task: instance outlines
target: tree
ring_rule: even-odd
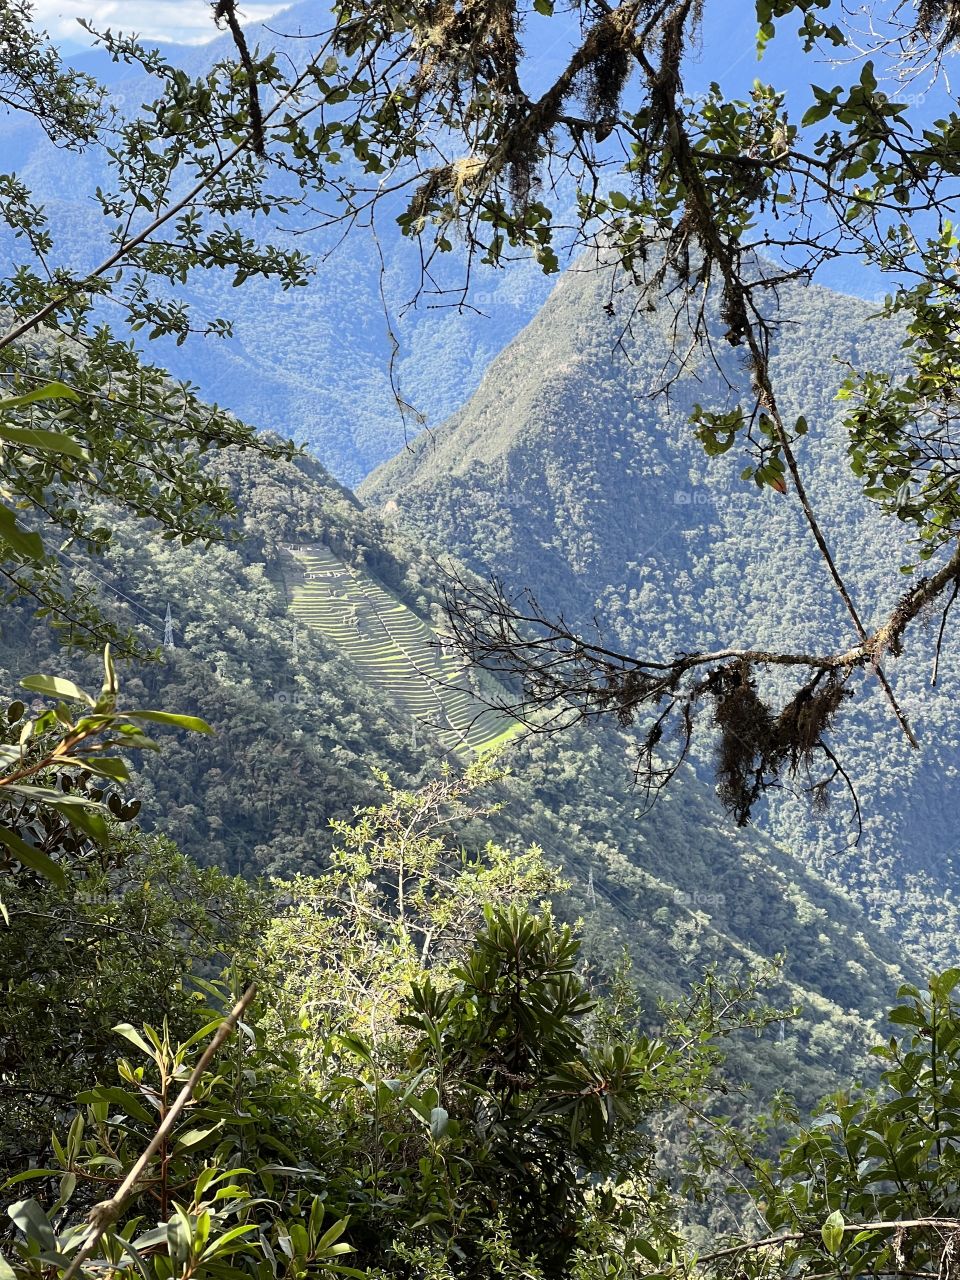
[[[297,876],[273,883],[277,894],[291,905],[271,923],[264,951],[307,1034],[300,1047],[309,1063],[312,1044],[319,1059],[333,1027],[372,1038],[390,1035],[411,982],[462,959],[491,904],[524,906],[544,899],[565,886],[557,871],[547,866],[538,847],[517,854],[489,841],[479,854],[470,854],[459,840],[472,821],[492,811],[477,795],[505,776],[491,762],[480,759],[459,776],[448,770],[416,791],[400,789],[380,774],[388,798],[380,805],[362,810],[351,820],[331,823],[337,842],[322,877]]]
[[[72,550],[96,555],[110,542],[111,528],[93,508],[104,500],[132,515],[163,539],[210,542],[223,538],[235,506],[227,487],[205,466],[205,454],[228,446],[254,448],[272,458],[289,456],[293,447],[262,439],[224,410],[199,403],[193,390],[142,359],[133,341],[140,330],[185,340],[192,325],[174,290],[194,269],[232,270],[236,285],[253,274],[279,279],[285,288],[306,282],[304,255],[259,242],[240,231],[240,220],[282,210],[288,197],[266,190],[263,128],[252,64],[230,3],[218,6],[217,15],[233,30],[241,65],[225,64],[194,81],[133,41],[107,41],[113,54],[157,79],[159,97],[135,119],[126,120],[94,79],[64,67],[55,49],[32,25],[28,0],[13,0],[0,17],[0,100],[7,109],[28,115],[65,154],[95,149],[110,165],[114,184],[90,191],[111,231],[114,249],[90,270],[68,262],[55,228],[15,173],[0,178],[0,221],[15,252],[0,284],[0,575],[6,582],[5,598],[26,597],[74,642],[112,641],[119,656],[145,652],[139,639],[112,626],[89,590],[75,586]],[[134,748],[153,745],[133,723],[167,714],[116,712],[116,677],[109,655],[107,678],[99,700],[50,675],[31,687],[66,701],[37,718],[24,718],[20,743],[4,747],[3,798],[30,809],[3,827],[7,863],[52,868],[29,837],[30,821],[54,823],[49,807],[102,842],[107,828],[76,784],[76,769],[122,781],[127,769],[119,755],[94,757],[91,744]],[[74,723],[65,705],[75,698],[91,711]],[[267,120],[296,96],[296,76]],[[226,333],[228,323],[212,319],[203,333]],[[187,716],[180,727],[204,727]]]
[[[230,89],[213,78],[203,86],[207,111],[203,133],[188,139],[178,103],[192,92],[184,76],[130,42],[124,55],[156,71],[166,97],[136,121],[124,122],[95,81],[63,67],[53,47],[31,25],[29,3],[19,0],[4,8],[0,87],[7,108],[30,115],[68,157],[90,148],[108,157],[116,176],[116,190],[91,192],[114,231],[116,251],[90,272],[69,267],[45,212],[15,173],[0,182],[0,219],[15,250],[9,271],[0,282],[4,329],[0,337],[0,443],[4,504],[0,510],[1,573],[11,594],[29,596],[74,638],[111,637],[111,629],[88,595],[70,588],[70,547],[95,553],[109,542],[111,529],[90,519],[91,502],[103,497],[154,525],[163,539],[219,539],[234,505],[226,489],[200,465],[206,452],[232,444],[280,456],[291,451],[280,443],[267,444],[221,409],[200,404],[191,388],[141,359],[130,339],[140,330],[186,338],[190,320],[168,289],[199,265],[281,277],[286,285],[303,281],[302,255],[257,246],[233,227],[230,218],[270,209],[275,202],[260,189],[249,139],[233,144],[232,157],[243,172],[224,179],[209,158],[228,126]],[[155,234],[177,214],[180,219],[173,237],[163,241]],[[107,318],[118,309],[121,332]],[[223,331],[225,322],[212,322],[209,332]],[[150,290],[168,287],[162,299]]]
[[[742,1235],[694,1260],[695,1274],[757,1276],[771,1273],[825,1277],[859,1275],[910,1276],[947,1272],[956,1249],[960,1227],[956,1154],[958,1136],[957,1091],[960,1074],[960,1025],[955,994],[960,971],[951,969],[931,978],[927,991],[904,985],[889,1020],[903,1032],[874,1049],[885,1069],[875,1090],[843,1089],[823,1101],[813,1122],[799,1123],[793,1115],[793,1128],[776,1161],[749,1157],[752,1206],[762,1227],[759,1237]]]
[[[125,804],[115,787],[128,781],[131,773],[122,752],[159,749],[157,743],[144,732],[144,725],[155,723],[208,734],[211,727],[197,717],[154,710],[120,710],[117,669],[107,644],[104,653],[104,681],[97,698],[67,679],[43,674],[28,677],[21,683],[30,691],[57,699],[54,706],[29,711],[19,698],[6,708],[5,734],[13,740],[0,744],[0,884],[20,873],[34,873],[65,889],[71,871],[82,874],[110,844],[109,818],[128,822],[139,812],[139,801]],[[0,914],[9,925],[7,906],[0,899]]]
[[[533,907],[559,884],[536,848],[514,856],[492,844],[473,857],[462,848],[474,819],[485,811],[480,794],[501,775],[481,761],[460,777],[446,776],[412,793],[389,788],[387,802],[335,827],[341,842],[327,874],[275,885],[285,907],[270,925],[256,968],[272,992],[274,1035],[296,1026],[293,1047],[306,1076],[324,1099],[336,1094],[334,1172],[345,1181],[336,1213],[348,1216],[356,1261],[402,1276],[421,1267],[428,1276],[484,1276],[499,1266],[507,1276],[629,1275],[650,1256],[646,1241],[652,1234],[674,1246],[674,1205],[657,1170],[648,1126],[677,1110],[689,1119],[722,1088],[720,1041],[738,1029],[761,1029],[782,1016],[758,998],[758,977],[707,978],[682,1005],[660,1008],[658,1035],[640,1035],[636,994],[625,973],[613,976],[604,999],[578,973],[580,944],[573,930]]]
[[[14,1200],[0,1265],[20,1280],[73,1280],[81,1263],[119,1275],[237,1280],[251,1272],[288,1277],[329,1273],[365,1277],[542,1277],[632,1276],[647,1268],[656,1242],[678,1260],[682,1250],[672,1203],[643,1127],[656,1113],[703,1096],[715,1074],[715,1009],[687,1022],[670,1018],[665,1038],[622,1037],[615,1017],[595,1017],[596,1004],[575,972],[578,942],[547,916],[488,906],[478,935],[466,943],[461,961],[395,990],[400,1019],[367,1039],[351,1033],[349,1011],[327,1028],[320,1065],[306,1074],[299,1050],[303,1032],[280,1001],[265,1020],[244,996],[239,1035],[228,1049],[211,1039],[223,1017],[212,1008],[197,1009],[194,1032],[178,1043],[168,1028],[120,1024],[114,1032],[131,1046],[117,1064],[120,1084],[92,1080],[62,1133],[53,1138],[49,1165],[24,1169],[8,1182]],[[228,993],[207,985],[218,1003]]]
[[[258,894],[214,869],[201,872],[160,837],[148,837],[131,826],[141,801],[124,799],[131,751],[160,749],[144,730],[150,723],[210,733],[204,720],[162,711],[120,709],[118,676],[108,645],[104,655],[104,681],[97,698],[61,676],[37,675],[22,681],[28,691],[54,699],[52,706],[14,701],[5,710],[0,748],[0,1169],[17,1172],[44,1156],[52,1120],[61,1115],[79,1082],[108,1055],[114,1021],[155,1014],[183,1025],[190,997],[182,985],[241,945],[258,912]]]
[[[174,1275],[236,1280],[251,1273],[289,1276],[342,1274],[344,1220],[327,1223],[323,1197],[303,1184],[311,1180],[309,1166],[285,1167],[273,1158],[295,1134],[305,1139],[320,1110],[298,1081],[291,1052],[266,1043],[253,1024],[242,1025],[247,1044],[218,1063],[217,1056],[252,1001],[252,986],[225,1016],[207,1007],[205,1021],[182,1043],[173,1038],[166,1022],[160,1030],[123,1023],[113,1029],[133,1050],[116,1064],[121,1086],[97,1082],[82,1095],[83,1108],[76,1111],[62,1140],[53,1135],[51,1167],[23,1169],[7,1185],[33,1184],[50,1206],[49,1210],[34,1195],[8,1204],[7,1260],[0,1258],[5,1275],[41,1279],[82,1275],[84,1266],[169,1280]]]
[[[558,269],[560,179],[572,178],[578,192],[577,236],[598,246],[597,265],[612,271],[611,303],[641,308],[654,299],[678,310],[674,373],[691,355],[722,341],[743,352],[747,371],[740,405],[700,407],[691,424],[708,456],[742,449],[745,481],[795,497],[850,620],[850,644],[840,652],[764,651],[740,642],[663,662],[615,650],[570,632],[548,612],[500,590],[454,596],[455,629],[467,655],[524,681],[528,719],[536,727],[540,710],[570,704],[582,714],[643,719],[640,774],[654,788],[676,771],[654,755],[677,729],[682,757],[696,723],[715,718],[724,734],[722,793],[738,820],[745,822],[758,796],[781,776],[826,760],[827,776],[809,778],[815,800],[844,770],[827,737],[860,672],[879,682],[900,730],[917,743],[883,668],[884,656],[901,652],[909,625],[927,609],[949,606],[960,572],[953,423],[956,391],[955,301],[957,114],[932,122],[896,91],[896,76],[938,75],[957,35],[954,5],[922,3],[912,24],[898,4],[883,10],[865,53],[854,32],[836,24],[826,0],[758,0],[760,51],[794,21],[803,55],[825,47],[856,63],[859,76],[827,90],[814,85],[800,124],[789,118],[781,89],[758,80],[748,100],[728,101],[717,84],[698,102],[683,95],[684,55],[700,24],[703,5],[689,0],[573,6],[581,21],[562,71],[544,91],[528,90],[523,31],[538,16],[560,26],[551,3],[361,5],[345,0],[324,35],[340,59],[341,111],[327,115],[312,143],[316,153],[336,136],[373,177],[344,180],[331,221],[372,219],[388,194],[406,234],[424,241],[424,262],[462,242],[469,258],[498,263],[517,246],[534,252],[547,272]],[[853,370],[845,391],[851,467],[868,497],[916,532],[918,565],[930,567],[876,626],[840,572],[805,486],[795,444],[818,425],[784,418],[770,358],[773,329],[764,300],[786,279],[816,279],[822,266],[844,255],[865,260],[891,280],[885,313],[905,322],[908,377],[895,385],[886,370]],[[767,666],[797,670],[797,691],[780,706],[768,706],[758,692],[754,672]]]
[[[259,892],[213,868],[199,869],[163,838],[114,824],[108,849],[82,839],[83,856],[45,846],[72,870],[57,881],[28,870],[4,887],[10,921],[0,931],[0,1179],[14,1176],[30,1166],[46,1167],[51,1157],[50,1134],[58,1130],[78,1091],[112,1076],[118,1047],[114,1026],[134,1020],[170,1025],[173,1035],[189,1036],[195,1027],[197,1000],[191,983],[203,973],[217,972],[235,954],[242,954],[268,914],[268,904]],[[62,847],[77,835],[65,822],[59,838]]]
[[[835,22],[826,0],[757,0],[760,51],[796,22],[801,52],[838,51],[860,70],[833,88],[814,87],[799,125],[789,118],[781,89],[758,80],[748,100],[729,101],[717,84],[698,102],[683,93],[684,57],[703,15],[695,0],[575,6],[581,27],[562,26],[570,57],[545,91],[528,91],[523,31],[530,22],[562,24],[550,0],[492,5],[339,3],[310,40],[251,51],[230,0],[213,15],[230,33],[237,53],[194,79],[129,38],[101,32],[103,48],[154,82],[158,96],[128,119],[111,110],[96,85],[65,70],[30,26],[24,3],[12,6],[0,74],[10,104],[33,115],[63,147],[103,149],[114,173],[113,187],[96,192],[115,245],[101,262],[73,270],[57,265],[56,236],[18,179],[7,181],[0,208],[24,255],[0,291],[12,318],[0,348],[24,430],[60,434],[7,441],[10,493],[74,539],[95,547],[108,532],[84,525],[82,494],[99,488],[161,523],[169,536],[211,537],[229,502],[198,464],[203,451],[227,440],[251,445],[251,434],[141,362],[129,342],[137,331],[185,340],[198,326],[174,291],[195,270],[226,269],[238,284],[256,274],[299,288],[310,276],[304,255],[243,232],[238,219],[253,214],[255,231],[319,223],[348,229],[399,205],[401,229],[422,241],[426,280],[434,255],[464,243],[468,259],[499,263],[515,247],[534,252],[546,272],[559,269],[560,178],[578,188],[576,240],[599,245],[597,264],[612,271],[612,298],[634,309],[654,299],[678,309],[674,371],[693,353],[724,341],[745,354],[747,377],[737,407],[701,406],[692,425],[708,455],[743,450],[745,481],[794,496],[850,619],[850,644],[840,652],[761,651],[742,642],[661,662],[604,647],[497,589],[458,608],[458,634],[467,653],[525,681],[528,712],[570,703],[582,713],[642,720],[640,775],[655,788],[675,771],[655,754],[677,729],[681,756],[697,723],[715,718],[724,736],[723,795],[739,821],[777,777],[826,759],[827,775],[809,780],[815,799],[845,771],[827,736],[862,671],[880,683],[900,730],[917,743],[883,668],[921,612],[950,605],[960,575],[958,474],[952,435],[957,382],[955,316],[957,114],[932,121],[886,86],[898,76],[938,78],[957,34],[954,6],[944,0],[921,4],[912,23],[897,4],[877,16],[868,44]],[[783,279],[810,279],[839,255],[864,259],[891,280],[886,313],[904,322],[907,377],[894,384],[888,370],[853,370],[845,392],[851,467],[868,497],[914,530],[924,574],[876,626],[839,571],[806,489],[794,446],[818,425],[784,418],[769,356],[773,328],[763,302]],[[32,558],[9,511],[10,584],[80,622],[82,601],[65,602],[53,561]],[[767,666],[797,670],[797,691],[783,706],[769,706],[757,692],[756,671]],[[21,395],[56,383],[73,395],[22,403]],[[228,331],[228,321],[212,317],[198,327],[212,335]],[[103,323],[105,298],[120,321]]]

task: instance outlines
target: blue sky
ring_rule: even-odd
[[[77,23],[77,18],[86,17],[96,25],[137,33],[147,39],[168,40],[190,43],[199,43],[211,39],[216,33],[211,17],[209,0],[33,0],[35,20],[60,42],[72,44],[89,43]],[[243,0],[239,8],[246,21],[263,20],[289,4],[290,0]]]

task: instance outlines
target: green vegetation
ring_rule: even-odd
[[[459,837],[491,775],[480,763],[462,780],[440,781],[418,793],[390,789],[386,802],[338,828],[340,843],[326,875],[276,883],[244,913],[219,918],[214,902],[232,886],[190,883],[177,868],[170,920],[190,918],[186,944],[168,956],[161,917],[137,942],[161,948],[157,970],[117,966],[107,1015],[122,1017],[102,1043],[82,1036],[90,1011],[57,998],[60,1068],[86,1075],[75,1105],[61,1093],[47,1099],[55,1130],[21,1125],[8,1129],[8,1228],[0,1230],[4,1272],[25,1280],[71,1280],[77,1272],[158,1279],[243,1280],[252,1275],[483,1280],[491,1273],[524,1280],[602,1280],[606,1277],[766,1275],[771,1255],[823,1275],[833,1267],[931,1268],[947,1256],[956,1195],[954,1161],[960,1010],[951,998],[960,970],[932,981],[929,1002],[912,986],[890,1019],[910,1032],[881,1046],[888,1068],[876,1093],[855,1088],[827,1101],[811,1126],[781,1101],[772,1132],[730,1114],[722,1048],[732,1035],[776,1026],[785,1013],[764,1003],[750,978],[724,983],[712,975],[680,1004],[658,1009],[655,1028],[639,1034],[635,994],[621,972],[599,998],[578,971],[579,941],[536,902],[558,886],[536,849],[517,856],[494,846],[467,856]],[[124,926],[137,906],[71,859],[69,871],[83,882],[88,921]],[[726,1217],[717,1179],[732,1179],[762,1228],[743,1232],[736,1201]],[[232,962],[226,982],[209,982],[197,971],[209,944],[227,947]],[[144,982],[164,1019],[138,1025],[122,1018],[123,1005],[144,1001]],[[708,1202],[713,1245],[694,1252],[688,1233],[702,1203]],[[183,963],[186,991],[161,986],[169,962]],[[683,1183],[657,1162],[668,1152],[686,1162]],[[136,840],[112,864],[117,871],[138,858]],[[261,985],[237,997],[250,971]]]
[[[758,497],[745,488],[734,457],[700,458],[690,453],[685,415],[723,376],[739,389],[745,374],[732,358],[713,369],[708,354],[672,387],[670,400],[652,397],[672,321],[668,307],[634,320],[633,335],[616,348],[621,318],[602,316],[606,286],[601,272],[571,272],[539,316],[493,365],[476,396],[450,422],[376,473],[361,489],[409,538],[460,556],[476,573],[501,576],[511,591],[528,587],[543,605],[590,639],[595,620],[603,642],[614,651],[651,653],[664,662],[695,649],[752,648],[843,646],[844,612],[820,598],[825,573],[814,548],[803,546],[802,515],[790,500],[770,489]],[[888,740],[889,710],[874,677],[864,675],[857,686],[858,710],[835,739],[860,801],[864,826],[859,842],[852,803],[841,782],[831,785],[827,813],[812,808],[808,788],[832,772],[824,763],[773,794],[756,819],[775,842],[846,892],[922,966],[946,966],[954,956],[957,927],[955,814],[960,800],[955,762],[960,745],[951,699],[940,692],[960,679],[960,651],[947,629],[935,689],[926,663],[892,662],[889,675],[921,738],[921,752],[896,735]],[[866,303],[814,287],[784,285],[779,298],[783,325],[772,350],[773,366],[790,407],[806,407],[820,425],[820,439],[799,446],[822,523],[843,567],[878,611],[894,607],[901,588],[886,581],[889,567],[909,557],[906,536],[861,499],[858,485],[844,470],[845,435],[836,398],[848,359],[897,367],[899,333]],[[693,743],[691,760],[706,779],[715,771],[716,735],[707,732]],[[788,698],[790,681],[767,672],[759,685],[767,696]],[[916,636],[917,652],[932,659],[936,627]],[[668,732],[660,752],[668,760],[676,748]],[[646,724],[640,707],[633,751]],[[836,355],[829,363],[819,358],[824,347]]]
[[[350,567],[323,546],[297,548],[293,556],[300,568],[300,582],[289,590],[292,616],[323,636],[353,663],[365,684],[382,695],[450,751],[465,757],[493,750],[506,744],[519,731],[520,725],[477,700],[469,686],[470,675],[461,657],[441,651],[439,638],[421,618],[367,574]]]
[[[445,758],[462,767],[427,727],[417,729],[371,675],[319,630],[291,623],[288,598],[301,574],[286,547],[323,546],[378,598],[403,603],[424,629],[439,618],[440,585],[432,559],[405,542],[307,460],[268,463],[255,454],[224,451],[211,464],[238,504],[245,539],[211,548],[145,543],[132,519],[104,511],[116,531],[110,552],[76,571],[95,573],[104,609],[151,647],[163,639],[165,606],[171,602],[175,648],[163,650],[161,660],[129,668],[123,694],[140,705],[189,708],[212,726],[215,734],[182,736],[156,727],[163,749],[138,758],[131,791],[143,804],[137,821],[173,840],[194,861],[245,876],[314,874],[326,867],[339,838],[330,821],[347,822],[382,796],[376,770],[408,786],[430,785]],[[554,738],[517,738],[502,758],[511,773],[490,787],[499,811],[471,818],[465,837],[472,845],[539,846],[571,885],[555,902],[564,920],[583,919],[583,957],[599,981],[614,973],[627,950],[645,1015],[655,1017],[657,999],[677,1000],[707,970],[754,970],[782,951],[787,958],[770,991],[784,1007],[802,1006],[802,1016],[764,1034],[762,1054],[748,1041],[732,1045],[731,1077],[769,1098],[787,1075],[810,1104],[846,1069],[860,1070],[891,987],[917,971],[898,943],[870,925],[849,898],[758,832],[732,830],[708,789],[688,769],[664,802],[642,819],[629,770],[629,737],[584,729]],[[97,678],[98,658],[77,653],[67,659],[25,609],[10,613],[0,644],[0,664],[12,685],[23,670],[59,670],[87,687]],[[923,915],[906,901],[901,917],[920,930]],[[945,946],[953,920],[946,915],[939,924]]]
[[[951,1279],[960,1240],[960,969],[919,980],[956,942],[946,838],[928,794],[906,799],[864,683],[910,743],[918,675],[887,676],[913,622],[942,607],[932,682],[959,674],[944,641],[960,578],[953,426],[957,397],[957,113],[930,120],[882,91],[869,59],[792,123],[783,93],[757,80],[747,100],[683,97],[681,70],[704,7],[692,0],[575,8],[554,87],[529,98],[521,33],[558,20],[552,4],[336,3],[330,32],[251,48],[233,0],[210,6],[224,42],[190,71],[112,31],[97,39],[154,97],[127,115],[94,78],[68,69],[16,0],[0,12],[0,106],[20,113],[71,159],[111,244],[72,261],[55,222],[17,174],[0,176],[0,214],[15,252],[0,286],[0,573],[7,584],[0,656],[11,692],[0,736],[0,1280],[739,1280]],[[591,266],[628,275],[567,281],[453,424],[370,486],[392,485],[405,532],[386,525],[306,456],[249,428],[139,356],[135,334],[175,343],[229,333],[227,318],[196,315],[194,287],[212,271],[296,291],[313,266],[281,231],[374,224],[384,206],[423,252],[421,286],[448,292],[434,257],[460,240],[492,270],[516,249],[556,272],[560,170],[575,180],[580,224],[605,223]],[[748,824],[773,789],[793,784],[820,808],[852,757],[868,778],[867,857],[827,878],[792,801],[773,817],[794,853]],[[833,257],[858,254],[895,280],[881,325],[802,284]],[[930,0],[880,45],[937,72],[960,33],[955,5]],[[819,0],[757,0],[760,53],[792,17],[804,48],[848,43]],[[448,619],[477,672],[436,649],[452,584],[468,598]],[[929,566],[902,595],[890,587],[890,566],[908,556]],[[743,601],[749,556],[770,547],[757,601]],[[526,696],[524,727],[497,711],[510,682]],[[610,136],[628,160],[622,192],[604,174]],[[644,813],[628,767],[639,762],[661,803]],[[824,350],[844,362],[838,415],[824,367]],[[451,553],[511,579],[487,590]],[[842,709],[851,728],[851,758],[829,736]],[[759,247],[806,264],[781,278]],[[624,364],[623,293],[639,359]],[[686,760],[715,758],[716,794]],[[691,484],[728,503],[702,517]],[[940,702],[947,763],[959,746]],[[589,628],[605,612],[619,651]],[[664,368],[674,399],[651,402]]]

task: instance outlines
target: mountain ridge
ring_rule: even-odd
[[[636,316],[633,333],[622,336],[630,295],[622,295],[612,316],[605,309],[611,292],[599,273],[571,273],[536,318],[493,363],[473,398],[440,428],[373,473],[358,492],[406,533],[463,559],[473,571],[502,578],[508,590],[530,589],[547,612],[592,632],[595,620],[610,647],[663,660],[681,652],[727,647],[842,649],[857,641],[795,500],[741,481],[743,451],[708,460],[694,438],[688,419],[695,403],[731,408],[749,376],[737,354],[717,346],[719,368],[702,352],[696,367],[675,379],[668,396],[654,396],[669,349],[671,317],[664,308]],[[885,881],[894,886],[922,882],[932,917],[954,893],[960,743],[949,707],[960,676],[957,641],[948,637],[942,656],[940,690],[930,691],[922,656],[933,641],[917,627],[908,638],[908,656],[887,663],[895,691],[924,738],[924,752],[914,753],[892,724],[883,698],[865,675],[843,723],[842,740],[866,818],[857,850],[838,855],[851,842],[850,811],[841,794],[827,823],[814,818],[801,796],[783,795],[761,812],[760,820],[774,840],[855,893],[879,921]],[[874,318],[871,305],[819,287],[781,286],[774,363],[788,420],[803,412],[816,427],[797,447],[811,502],[868,625],[894,605],[904,588],[895,567],[911,554],[905,536],[868,501],[849,472],[835,394],[849,364],[895,369],[902,361],[899,332]],[[914,934],[926,961],[952,963],[956,936],[936,928],[936,945]],[[709,731],[697,742],[693,761],[704,779],[712,773],[713,739]],[[788,695],[783,677],[760,674],[761,687]]]
[[[212,739],[165,734],[162,752],[139,761],[134,786],[146,817],[194,858],[252,878],[321,870],[332,846],[331,818],[347,820],[380,798],[379,770],[411,789],[455,761],[441,741],[398,711],[335,639],[296,623],[282,578],[286,546],[320,542],[356,573],[385,588],[426,621],[439,618],[441,586],[430,558],[392,532],[308,458],[268,465],[255,456],[227,453],[209,463],[239,498],[241,540],[209,548],[145,541],[137,524],[112,516],[117,537],[104,559],[91,566],[119,621],[135,625],[148,645],[160,641],[166,602],[171,604],[175,646],[161,660],[120,674],[125,699],[201,715],[217,731]],[[774,982],[771,995],[783,1004],[802,1003],[808,1012],[779,1039],[771,1033],[760,1054],[752,1044],[738,1048],[735,1076],[770,1094],[785,1072],[796,1071],[806,1100],[830,1088],[844,1066],[864,1067],[862,1052],[875,1034],[892,986],[916,970],[885,934],[870,924],[848,895],[774,846],[763,833],[730,831],[708,789],[686,768],[676,791],[640,825],[626,764],[627,741],[621,734],[583,732],[562,741],[533,737],[512,743],[502,760],[512,770],[488,795],[501,811],[475,819],[461,835],[465,847],[480,849],[491,838],[517,850],[538,843],[572,884],[556,905],[565,919],[584,919],[585,960],[598,975],[609,974],[627,948],[643,1005],[654,1017],[657,998],[677,998],[714,963],[725,971],[762,964],[777,950],[788,950],[783,977]],[[11,686],[29,670],[54,669],[86,686],[95,678],[99,658],[55,654],[49,632],[17,610],[0,638],[0,663]]]

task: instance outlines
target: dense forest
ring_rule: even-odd
[[[843,609],[824,595],[825,569],[814,548],[802,548],[801,513],[770,488],[758,500],[741,484],[737,458],[691,457],[689,414],[697,401],[741,395],[745,374],[733,357],[717,370],[704,361],[687,369],[666,398],[654,396],[671,317],[643,315],[618,347],[623,315],[602,312],[607,283],[595,262],[584,261],[562,281],[535,321],[495,361],[479,391],[457,415],[369,477],[359,491],[392,521],[429,545],[456,554],[478,573],[499,575],[513,590],[524,586],[581,630],[599,625],[606,643],[616,650],[649,650],[661,658],[697,646],[719,649],[730,636],[770,647],[786,642],[802,647],[843,642]],[[865,680],[864,698],[844,730],[845,760],[863,817],[861,833],[851,798],[842,784],[833,787],[827,813],[815,814],[799,783],[770,798],[760,824],[778,843],[849,891],[877,923],[896,930],[922,963],[944,966],[955,956],[955,933],[936,924],[955,892],[956,726],[952,703],[930,684],[928,664],[906,662],[893,667],[899,697],[925,725],[922,754],[901,738],[876,749],[886,714],[883,696]],[[897,367],[901,330],[860,299],[791,283],[779,291],[780,314],[787,318],[777,335],[774,362],[789,412],[815,415],[824,428],[815,442],[801,445],[808,487],[840,562],[877,613],[895,604],[902,587],[886,575],[891,563],[908,563],[911,553],[905,531],[862,503],[858,481],[843,468],[844,436],[837,393],[852,363]],[[694,745],[693,761],[708,778],[716,740],[708,734]],[[956,680],[957,648],[948,643],[940,655],[940,681]],[[932,662],[937,619],[931,617],[919,641]],[[907,900],[916,904],[916,930],[902,911]],[[824,340],[833,356],[826,368],[816,355]]]
[[[132,35],[135,25],[172,36],[187,5],[77,6],[75,39],[49,0],[0,3],[0,679],[0,1280],[758,1280],[951,1279],[960,1239],[960,1040],[955,601],[960,583],[958,236],[960,118],[950,79],[960,12],[950,0],[879,6],[863,20],[826,0],[758,0],[740,15],[713,0],[268,3],[202,2],[206,38],[191,46]]]

